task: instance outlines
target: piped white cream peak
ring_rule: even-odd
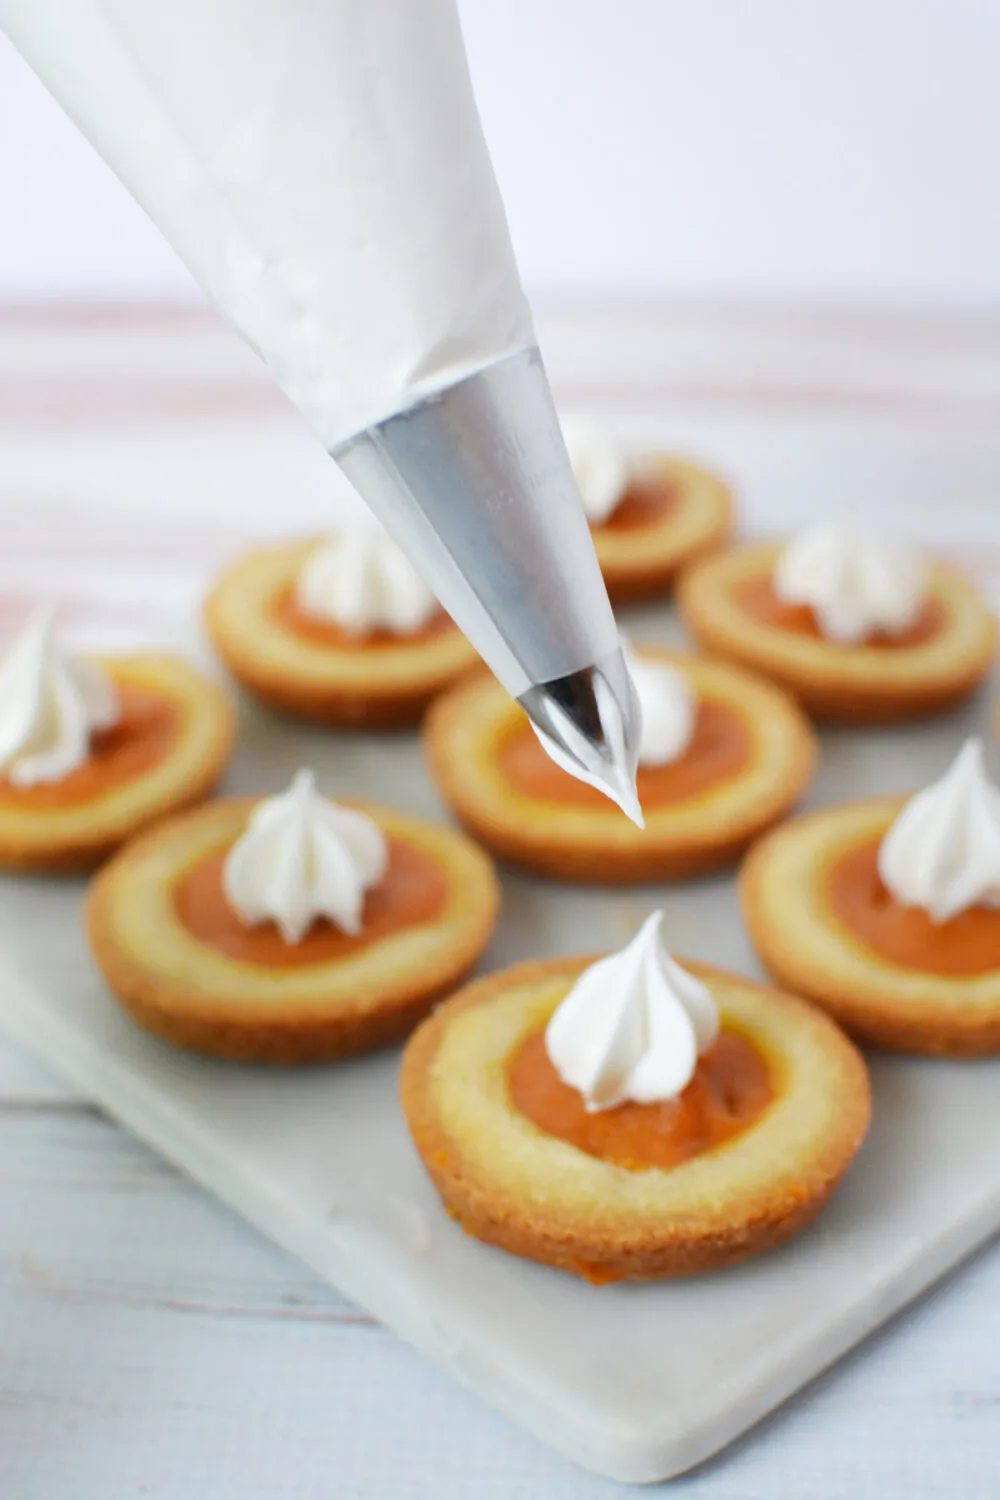
[[[20,787],[61,781],[87,761],[93,732],[113,727],[121,715],[118,699],[112,683],[96,663],[63,650],[53,632],[51,612],[42,611],[33,616],[0,663],[0,776]]]
[[[638,761],[640,766],[653,767],[674,763],[682,757],[690,745],[696,726],[698,707],[697,697],[687,676],[674,666],[636,652],[629,643],[624,643],[625,657],[638,698],[641,718],[641,731]]]
[[[364,637],[382,629],[405,636],[422,630],[438,609],[436,598],[408,559],[385,532],[374,526],[360,526],[335,534],[311,552],[300,571],[295,584],[296,601],[304,613],[316,619],[334,623],[348,633]]]
[[[222,884],[230,905],[247,927],[274,921],[286,942],[298,944],[318,918],[325,918],[352,936],[362,930],[365,895],[384,875],[388,862],[388,842],[378,825],[366,815],[332,802],[316,793],[314,772],[300,769],[286,792],[263,801],[252,811],[246,830],[226,855]]]
[[[628,487],[629,473],[627,456],[610,431],[586,418],[575,415],[566,415],[561,420],[561,427],[574,476],[588,520],[593,525],[603,524],[611,517],[623,498]]]
[[[883,838],[878,855],[878,871],[885,886],[902,905],[924,908],[936,923],[945,922],[972,906],[1000,907],[1000,792],[987,775],[982,740],[970,737],[943,776],[907,802]]]
[[[919,616],[926,594],[926,570],[920,557],[903,543],[886,541],[846,525],[831,523],[808,529],[793,539],[779,556],[772,578],[776,595],[786,603],[810,605],[823,636],[846,645],[862,643],[878,632],[896,636],[911,628]]]
[[[645,1104],[679,1097],[693,1076],[699,1056],[710,1048],[719,1033],[718,1009],[708,988],[669,957],[660,940],[661,912],[654,912],[625,948],[591,965],[579,977],[553,1015],[546,1030],[546,1046],[550,1060],[563,1081],[582,1094],[588,1112],[609,1109],[627,1101]]]

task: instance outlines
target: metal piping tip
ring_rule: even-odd
[[[639,734],[639,708],[621,650],[603,662],[529,689],[518,700],[528,715],[536,734],[551,759],[574,777],[606,794],[640,829],[646,826],[636,790],[636,768]]]

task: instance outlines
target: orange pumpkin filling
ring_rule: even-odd
[[[174,892],[175,911],[181,923],[195,938],[232,958],[258,966],[292,968],[343,959],[400,930],[432,921],[441,913],[448,895],[447,877],[432,858],[412,843],[390,838],[388,868],[381,882],[366,893],[361,933],[349,935],[325,919],[317,920],[298,944],[287,943],[273,922],[247,928],[230,905],[223,889],[223,868],[228,849],[213,853],[188,869],[177,883]]]
[[[624,495],[609,517],[593,529],[600,531],[635,531],[662,524],[676,506],[679,496],[678,489],[673,479],[636,476],[631,479]]]
[[[513,1105],[543,1131],[590,1155],[630,1169],[671,1168],[719,1146],[746,1130],[757,1120],[774,1096],[770,1072],[762,1056],[744,1036],[724,1030],[710,1050],[699,1060],[693,1078],[678,1099],[652,1104],[625,1103],[607,1111],[587,1112],[581,1093],[561,1080],[547,1054],[544,1029],[531,1035],[513,1055],[508,1065],[508,1088]]]
[[[759,623],[817,639],[827,640],[819,626],[813,609],[810,605],[788,603],[779,598],[774,589],[770,574],[743,580],[734,590],[734,595],[740,607]],[[940,634],[944,621],[943,612],[938,600],[928,599],[914,624],[902,633],[893,635],[879,631],[861,644],[893,649],[922,645]]]
[[[172,697],[146,689],[115,683],[121,716],[115,726],[92,734],[87,760],[62,780],[22,788],[0,777],[0,805],[37,810],[68,808],[90,801],[142,775],[169,754],[181,730],[181,712]]]
[[[644,808],[688,800],[718,784],[739,774],[751,760],[751,732],[742,714],[721,701],[704,700],[699,704],[692,740],[680,760],[661,766],[639,766],[636,789]],[[528,723],[518,726],[499,750],[498,761],[502,774],[518,792],[534,799],[602,810],[613,818],[619,816],[601,792],[575,779],[552,763]]]
[[[419,645],[435,638],[453,626],[450,618],[444,610],[438,609],[419,630],[409,633],[398,633],[384,628],[368,633],[356,633],[345,629],[332,621],[317,619],[302,609],[297,600],[294,585],[290,584],[277,593],[273,601],[272,612],[275,620],[296,636],[320,648],[343,650],[369,650],[401,645]]]
[[[880,838],[843,852],[831,865],[827,875],[827,894],[830,906],[841,922],[879,956],[905,968],[953,977],[969,977],[1000,969],[1000,910],[979,906],[971,907],[947,921],[936,924],[923,908],[903,906],[886,888],[879,877],[877,865]]]

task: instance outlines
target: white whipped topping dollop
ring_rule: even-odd
[[[909,799],[883,838],[878,855],[878,871],[883,884],[900,903],[925,909],[935,923],[943,923],[975,904],[1000,908],[1000,791],[987,777],[982,740],[970,737],[942,778]]]
[[[709,1049],[719,1033],[719,1012],[707,987],[670,959],[660,940],[661,911],[652,914],[626,948],[596,962],[582,973],[550,1019],[545,1036],[547,1053],[561,1080],[582,1094],[588,1112],[609,1109],[627,1101],[645,1104],[679,1097],[693,1076],[699,1056]]]
[[[362,930],[365,893],[383,877],[388,863],[388,844],[378,824],[363,814],[330,801],[316,793],[314,772],[301,769],[285,793],[263,800],[252,812],[246,830],[230,850],[224,865],[223,884],[226,897],[241,920],[250,927],[273,920],[287,943],[298,943],[317,919],[324,917],[352,936]]]
[[[693,736],[697,717],[697,698],[687,677],[675,667],[638,654],[626,643],[623,649],[640,707],[641,731],[638,761],[640,766],[654,767],[673,763],[681,758],[689,746]]]
[[[112,727],[120,718],[120,708],[113,685],[96,663],[62,650],[53,633],[51,614],[42,610],[31,619],[0,663],[0,775],[16,786],[25,787],[61,781],[87,761],[92,733]]]
[[[784,602],[811,606],[822,634],[831,640],[845,644],[858,644],[880,631],[893,636],[907,631],[917,620],[926,596],[926,571],[920,556],[904,544],[886,541],[836,522],[810,528],[793,539],[782,551],[774,568],[773,583],[776,595]]]
[[[629,470],[626,456],[612,434],[598,425],[578,416],[566,416],[561,419],[562,432],[573,472],[584,506],[588,521],[593,525],[599,525],[608,520],[623,498],[628,486]]]
[[[330,621],[352,634],[365,636],[384,629],[404,636],[419,631],[438,610],[438,601],[406,556],[385,532],[373,526],[361,526],[334,535],[311,552],[295,580],[296,600],[303,612],[317,620]]]

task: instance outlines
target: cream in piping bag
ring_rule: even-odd
[[[616,631],[555,413],[473,99],[454,0],[108,0],[0,0],[0,25],[166,235],[201,284],[270,367],[274,377],[497,675],[568,764],[634,812],[634,702]]]

